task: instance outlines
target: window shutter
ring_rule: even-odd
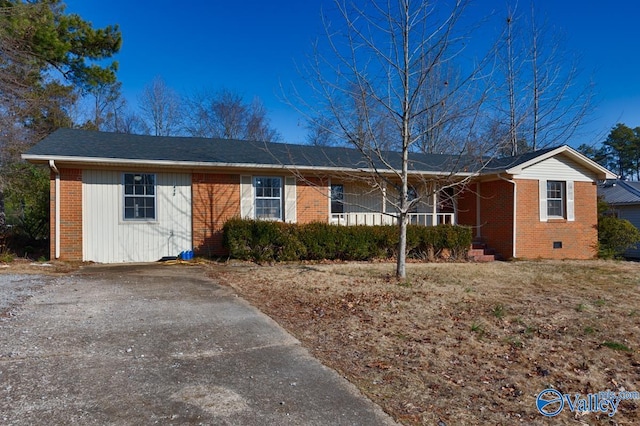
[[[295,223],[297,220],[297,194],[296,181],[295,177],[285,177],[284,200],[285,207],[285,211],[284,220],[289,223]]]
[[[254,207],[253,186],[252,177],[244,175],[240,177],[240,183],[241,201],[240,205],[241,209],[241,217],[247,219],[253,219],[255,215],[254,214]]]
[[[574,181],[566,181],[566,201],[567,217],[567,221],[575,221],[575,214],[574,191]]]
[[[539,180],[539,214],[541,222],[546,222],[548,218],[547,213],[547,180]]]

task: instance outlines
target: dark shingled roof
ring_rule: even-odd
[[[559,147],[551,147],[545,149],[529,152],[520,155],[509,157],[497,158],[491,159],[487,166],[484,170],[488,172],[491,171],[500,172],[527,162],[535,158],[557,149]]]
[[[68,159],[83,159],[138,160],[142,163],[150,161],[160,161],[223,165],[253,165],[309,167],[333,169],[337,168],[364,169],[372,168],[365,156],[356,149],[339,147],[324,147],[278,143],[255,142],[236,140],[182,137],[164,137],[111,133],[72,129],[60,129],[50,135],[25,153],[27,159],[33,156],[42,157],[62,157]],[[469,156],[410,153],[410,170],[437,173],[446,173],[454,171],[458,173],[472,172],[498,172],[533,159],[549,149],[519,156],[493,160],[481,159]],[[401,168],[401,157],[399,153],[387,151],[382,154],[390,166],[395,169]],[[377,159],[373,162],[376,169],[383,170],[388,168],[381,160]]]
[[[630,182],[618,180],[608,180],[603,185],[598,186],[598,195],[602,197],[609,205],[633,204],[640,204],[640,182]]]

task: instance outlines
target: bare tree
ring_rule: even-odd
[[[359,5],[336,0],[335,4],[345,28],[334,30],[326,18],[325,25],[330,54],[322,55],[319,48],[313,58],[310,83],[320,101],[306,104],[316,113],[310,115],[313,127],[331,133],[336,140],[344,140],[361,152],[373,174],[362,178],[381,190],[392,189],[396,196],[390,203],[394,207],[399,229],[399,240],[396,273],[397,278],[406,278],[406,235],[409,211],[421,200],[411,192],[409,153],[418,150],[423,142],[436,139],[435,133],[448,121],[446,106],[454,101],[457,95],[468,89],[484,65],[483,59],[477,62],[465,76],[449,81],[440,80],[445,69],[455,66],[453,62],[463,47],[464,36],[459,31],[460,21],[468,2],[464,0],[437,3],[424,0],[398,0],[363,2]],[[471,131],[478,117],[466,116],[467,135],[459,134],[457,143],[446,147],[450,158],[450,174],[439,178],[440,187],[454,187],[463,183],[455,173],[462,169],[463,154],[468,148]],[[470,95],[477,113],[477,108],[484,95]],[[437,185],[430,185],[433,192]]]
[[[567,143],[575,134],[583,123],[592,105],[592,88],[590,84],[578,85],[580,68],[577,59],[572,57],[563,47],[564,43],[559,31],[545,22],[539,23],[536,18],[536,11],[532,1],[528,14],[517,12],[517,4],[507,9],[501,47],[498,54],[499,72],[494,73],[496,77],[502,80],[496,98],[496,128],[503,129],[509,145],[508,154],[515,155],[522,151],[535,150],[551,145]]]
[[[121,89],[122,83],[118,82],[112,83],[101,83],[96,82],[85,89],[85,96],[91,100],[90,111],[90,118],[83,126],[84,128],[98,130],[107,130],[111,123],[113,122],[116,111],[121,108],[125,102],[121,94]]]
[[[280,140],[280,135],[275,129],[271,127],[266,108],[260,99],[256,98],[250,103],[245,102],[241,95],[225,88],[218,92],[207,90],[195,94],[187,99],[187,103],[189,111],[189,119],[186,125],[186,130],[191,136],[217,138],[264,141],[271,142]]]
[[[144,120],[136,113],[126,108],[126,103],[125,106],[114,111],[112,122],[108,123],[106,129],[115,133],[134,134],[149,134],[150,130]]]
[[[138,101],[141,113],[141,117],[145,122],[151,133],[156,136],[171,136],[179,134],[183,120],[182,105],[180,96],[172,89],[168,87],[161,77],[156,77],[150,84],[145,87]]]
[[[105,120],[103,123],[104,130],[116,133],[133,134],[149,134],[150,130],[148,126],[142,118],[135,112],[130,109],[125,98],[121,97],[109,105]]]

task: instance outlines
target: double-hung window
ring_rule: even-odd
[[[547,216],[550,218],[565,218],[565,211],[566,189],[564,181],[547,181]]]
[[[261,219],[282,220],[282,178],[278,177],[254,177],[255,199],[255,219]]]
[[[124,220],[156,220],[156,189],[155,185],[156,179],[156,174],[134,173],[124,173],[123,177],[124,185],[124,209],[123,213]]]
[[[557,180],[547,180],[541,179],[539,182],[539,206],[540,222],[563,220],[570,222],[575,221],[575,202],[574,198],[575,186],[575,182],[570,180],[565,181]]]

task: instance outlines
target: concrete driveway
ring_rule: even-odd
[[[0,320],[0,423],[4,425],[105,424],[128,425],[168,424],[237,425],[394,425],[392,420],[335,372],[323,366],[272,320],[233,294],[232,290],[207,279],[200,267],[154,265],[85,267],[80,273],[62,278],[41,277],[46,283],[12,315]],[[0,274],[0,292],[4,280]]]

